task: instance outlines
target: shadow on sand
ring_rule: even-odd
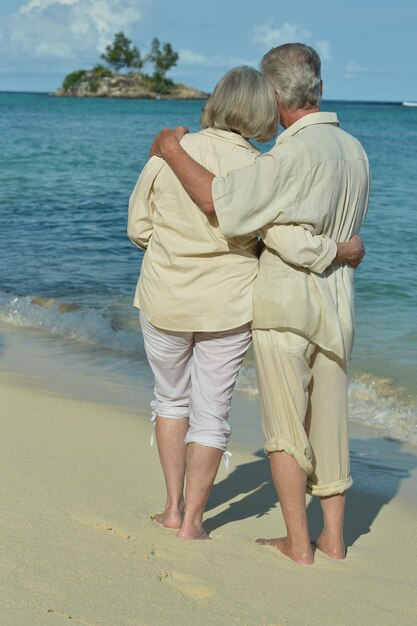
[[[371,438],[373,439],[351,439],[351,466],[354,485],[348,494],[345,525],[345,539],[347,546],[353,545],[361,535],[369,533],[372,525],[383,507],[389,503],[398,492],[401,482],[410,477],[412,472],[417,466],[417,455],[403,450],[404,444],[392,439]],[[204,525],[208,533],[224,525],[252,517],[260,518],[277,507],[277,497],[271,478],[268,460],[263,451],[259,450],[254,454],[259,459],[238,466],[223,480],[214,486],[206,509],[206,513],[221,505],[229,504],[223,511],[205,520]],[[314,539],[319,535],[322,525],[321,507],[318,498],[313,498],[309,504],[307,512],[311,537]]]
[[[206,508],[206,512],[224,504],[229,506],[216,515],[204,521],[204,527],[208,533],[226,524],[252,517],[261,517],[277,506],[277,496],[271,480],[269,462],[263,450],[258,450],[255,455],[259,460],[254,461],[237,466],[223,481],[214,485]],[[233,500],[244,494],[242,498],[235,502]]]

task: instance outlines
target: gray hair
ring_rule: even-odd
[[[271,82],[277,94],[280,105],[286,110],[309,109],[319,106],[321,99],[321,62],[318,53],[312,48],[306,45],[298,43],[289,43],[271,49],[263,58],[261,62],[261,69],[264,74]]]
[[[252,138],[262,142],[270,141],[276,134],[279,123],[279,114],[274,89],[266,77],[258,71],[247,66],[242,66],[231,70],[224,75],[215,88],[213,93],[203,108],[200,121],[203,128],[213,127],[219,129],[235,131],[247,139]]]

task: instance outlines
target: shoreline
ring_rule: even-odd
[[[150,403],[153,397],[153,384],[151,372],[144,355],[122,353],[95,345],[90,345],[35,328],[13,325],[0,320],[0,372],[24,377],[41,391],[81,401],[120,406],[121,410],[136,411],[148,426],[150,431]],[[232,429],[231,445],[250,453],[264,446],[257,395],[236,389],[233,396],[230,418]],[[377,442],[388,442],[398,448],[403,447],[417,456],[417,445],[397,439],[386,434],[379,428],[349,420],[350,440],[373,440]]]
[[[205,516],[205,524],[214,541],[188,542],[176,539],[175,532],[163,529],[149,519],[163,504],[164,488],[156,450],[149,447],[148,401],[153,390],[146,382],[132,390],[124,381],[124,372],[115,373],[113,357],[95,349],[87,354],[85,348],[33,331],[0,324],[1,464],[3,506],[1,510],[1,614],[7,626],[59,624],[71,617],[72,623],[87,626],[164,626],[189,625],[228,626],[233,623],[250,626],[370,626],[407,626],[413,622],[417,608],[414,590],[417,581],[413,536],[417,506],[416,480],[417,454],[415,447],[378,436],[372,429],[354,426],[351,433],[353,487],[349,492],[346,519],[347,560],[337,563],[318,553],[313,567],[299,567],[272,549],[255,544],[254,539],[283,532],[283,523],[270,478],[268,462],[252,433],[246,442],[236,422],[229,474],[221,465]],[[313,540],[321,523],[318,501],[309,498],[308,515]],[[236,394],[235,416],[253,412],[256,400],[248,404],[244,394]]]

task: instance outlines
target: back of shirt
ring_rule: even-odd
[[[165,330],[211,332],[230,329],[242,325],[252,320],[252,289],[258,266],[256,254],[256,237],[252,234],[227,240],[221,232],[216,217],[206,217],[192,201],[168,165],[150,164],[157,172],[153,180],[147,182],[150,191],[135,210],[146,213],[149,224],[147,249],[142,264],[141,273],[134,304],[143,311],[152,324]],[[198,133],[187,135],[182,139],[182,146],[193,158],[212,171],[224,176],[231,170],[254,162],[259,152],[235,132],[206,129]],[[138,197],[144,191],[138,188]],[[142,222],[141,229],[146,230]]]
[[[346,266],[331,267],[321,274],[315,274],[285,261],[279,256],[281,236],[277,235],[282,225],[301,224],[313,234],[326,235],[336,241],[345,241],[358,232],[366,213],[369,194],[369,168],[366,154],[358,141],[338,127],[337,116],[332,113],[311,113],[301,118],[282,133],[271,151],[259,157],[254,165],[231,173],[223,178],[216,178],[213,183],[213,199],[220,224],[226,235],[239,235],[257,229],[264,238],[267,247],[262,255],[254,293],[254,328],[278,328],[295,330],[346,362],[350,357],[354,333],[353,270]],[[243,211],[238,220],[235,213],[239,207]]]
[[[261,230],[267,247],[261,258],[259,274],[255,285],[254,302],[254,328],[274,327],[297,330],[325,349],[334,353],[345,362],[349,362],[354,338],[354,269],[348,266],[332,266],[321,274],[315,274],[284,262],[279,256],[279,247],[275,245],[281,225],[286,220],[281,216],[275,223]],[[354,234],[358,234],[367,210],[369,191],[369,170],[366,154],[358,141],[334,125],[319,124],[307,127],[291,138],[291,152],[297,180],[292,189],[285,218],[294,223],[301,223],[313,233],[326,235],[336,241],[348,241]],[[273,303],[270,298],[271,289],[277,295]],[[285,144],[275,149],[285,151]]]

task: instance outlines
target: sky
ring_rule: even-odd
[[[261,58],[270,48],[283,43],[298,41],[314,46],[321,56],[325,99],[388,101],[417,100],[417,0],[378,1],[374,0],[294,0],[283,2],[276,0],[212,0],[200,3],[196,0],[0,0],[0,91],[22,91],[51,92],[60,87],[65,76],[71,71],[90,68],[99,62],[106,45],[111,44],[116,32],[123,31],[144,55],[149,50],[152,39],[157,36],[161,42],[169,42],[179,54],[178,65],[167,74],[174,80],[210,92],[221,76],[232,67],[245,64],[257,67]],[[144,70],[152,73],[151,66]]]

